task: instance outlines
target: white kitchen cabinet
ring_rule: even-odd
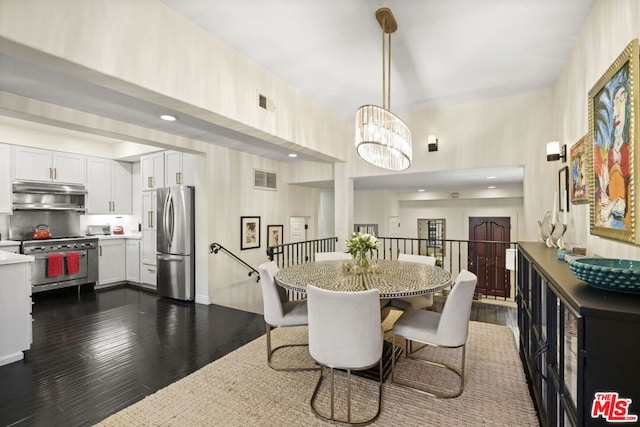
[[[126,281],[133,283],[140,283],[140,240],[134,239],[126,239]]]
[[[140,257],[140,269],[141,283],[156,288],[156,195],[156,191],[144,191],[142,197],[142,223]]]
[[[176,151],[164,151],[165,171],[165,186],[184,185],[194,185],[195,159],[193,155]]]
[[[132,193],[131,164],[129,163],[100,158],[95,158],[91,157],[87,159],[87,213],[94,214],[131,214],[132,210]]]
[[[11,176],[11,146],[4,144],[0,144],[0,214],[12,214],[12,199]]]
[[[31,261],[15,261],[3,255],[0,262],[0,275],[2,279],[2,286],[0,286],[0,366],[24,359],[23,351],[27,350],[31,347],[32,337],[31,294],[32,283],[31,278]],[[18,255],[6,254],[15,257]]]
[[[165,186],[164,156],[164,152],[160,152],[147,155],[141,156],[141,167],[142,189],[144,191],[152,191]]]
[[[14,177],[17,180],[40,181],[81,184],[85,184],[86,176],[86,160],[84,156],[80,155],[53,151],[35,148],[19,146],[13,146],[13,155]]]
[[[99,242],[99,262],[98,285],[103,285],[121,282],[125,281],[126,277],[126,254],[125,239],[101,239]]]

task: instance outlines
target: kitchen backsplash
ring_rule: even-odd
[[[113,230],[113,226],[119,225],[123,227],[126,234],[138,233],[138,222],[140,218],[134,215],[80,215],[81,229],[83,233],[86,231],[87,225],[102,225],[109,224]]]
[[[138,233],[138,221],[141,219],[135,215],[80,215],[80,232],[84,234],[88,225],[95,225],[110,224],[111,226],[120,225],[124,227],[124,232],[127,234]],[[9,240],[9,215],[0,215],[0,235],[2,240]]]

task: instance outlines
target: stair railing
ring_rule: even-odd
[[[257,276],[256,281],[259,282],[260,280],[260,275],[258,271],[250,265],[240,258],[218,243],[210,243],[209,249],[209,253],[217,254],[220,250],[227,254],[233,258],[238,262],[250,270],[248,273],[249,278],[254,274]]]

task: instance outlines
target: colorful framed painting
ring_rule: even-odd
[[[267,225],[267,247],[279,246],[283,244],[283,225]]]
[[[638,89],[639,80],[638,76],[639,54],[638,39],[634,39],[623,51],[589,92],[588,101],[590,157],[589,173],[590,230],[591,234],[636,244],[640,243],[637,227],[638,221],[638,199],[635,192],[637,182],[639,150],[638,121],[639,102]]]
[[[570,199],[572,204],[582,204],[589,203],[589,200],[587,191],[588,187],[587,183],[588,179],[587,170],[588,161],[589,157],[587,152],[586,137],[585,135],[570,148]]]
[[[241,216],[241,250],[257,248],[261,247],[260,246],[260,216]]]

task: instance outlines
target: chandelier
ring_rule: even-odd
[[[382,28],[382,86],[383,98],[382,107],[374,105],[364,105],[359,108],[356,114],[355,147],[360,157],[374,166],[397,171],[406,169],[411,165],[412,152],[411,132],[404,122],[390,111],[391,87],[391,34],[397,30],[397,22],[389,8],[381,8],[376,11],[376,18]]]

